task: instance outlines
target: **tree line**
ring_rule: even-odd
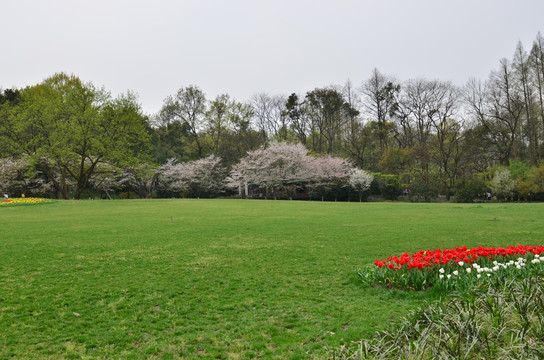
[[[151,116],[144,115],[135,95],[129,92],[114,98],[105,90],[83,82],[74,75],[56,74],[39,84],[20,89],[5,89],[0,94],[0,187],[5,191],[47,194],[66,198],[131,196],[201,196],[238,195],[247,184],[259,195],[268,197],[271,191],[293,194],[298,190],[309,191],[317,198],[348,199],[356,189],[349,186],[351,176],[362,169],[373,175],[372,185],[366,193],[394,199],[409,189],[410,199],[430,201],[440,195],[448,199],[453,196],[462,201],[470,201],[488,191],[500,198],[544,199],[544,40],[539,32],[528,51],[519,41],[511,59],[502,59],[486,80],[471,79],[462,87],[450,82],[420,78],[403,81],[374,69],[368,79],[357,85],[349,81],[344,84],[316,88],[304,94],[276,95],[260,93],[243,103],[224,93],[210,100],[198,86],[183,87],[165,99],[159,112]],[[274,151],[290,145],[303,150],[309,158],[303,160],[283,155],[260,179],[246,167],[259,158],[273,157]],[[348,170],[340,179],[328,180],[315,167],[318,162],[326,169],[325,161],[345,161]],[[184,179],[208,162],[215,164],[196,178],[210,177],[212,188]],[[245,176],[239,171],[246,166]]]

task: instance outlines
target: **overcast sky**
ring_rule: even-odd
[[[36,84],[56,72],[72,73],[97,86],[103,86],[114,95],[130,90],[137,92],[145,113],[152,114],[159,110],[165,97],[188,85],[198,85],[210,99],[221,93],[226,93],[243,102],[259,91],[276,94],[304,93],[317,87],[343,84],[349,79],[358,86],[369,77],[374,67],[401,80],[418,77],[452,81],[460,86],[472,77],[485,79],[504,57],[511,59],[518,41],[522,41],[528,51],[539,30],[544,32],[544,0],[307,0],[177,0],[86,0],[0,0],[0,88],[19,87]]]

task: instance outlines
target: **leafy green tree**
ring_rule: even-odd
[[[307,142],[307,138],[310,132],[310,123],[309,119],[307,115],[307,111],[302,102],[299,101],[299,97],[293,92],[288,98],[285,105],[285,115],[289,120],[290,126],[296,135],[297,138],[300,143],[306,146]]]
[[[158,124],[150,129],[152,145],[152,156],[155,162],[163,164],[169,159],[174,158],[178,160],[188,160],[191,156],[190,151],[187,147],[190,140],[188,140],[182,124],[178,122],[171,122],[173,123],[162,124]]]
[[[18,89],[6,89],[2,91],[0,90],[0,132],[5,133],[8,129],[8,120],[13,109],[19,102],[21,98],[21,91]],[[3,156],[17,156],[18,154],[13,145],[13,141],[8,137],[3,137],[0,143],[0,153]]]
[[[20,102],[10,109],[3,125],[2,139],[11,143],[13,153],[28,154],[33,162],[49,179],[63,198],[69,199],[72,184],[75,198],[79,199],[82,193],[87,187],[99,164],[104,163],[123,165],[139,161],[149,150],[149,139],[146,129],[147,118],[143,115],[134,95],[130,93],[113,99],[105,90],[96,89],[92,84],[84,84],[77,76],[60,73],[48,78],[39,84],[22,90]]]
[[[229,94],[220,94],[212,102],[211,100],[206,115],[206,141],[213,154],[220,154],[224,152],[225,145],[225,137],[229,130],[229,117],[231,100]]]
[[[312,137],[312,149],[320,154],[324,152],[331,154],[339,149],[344,129],[348,121],[349,112],[354,111],[344,99],[341,93],[335,89],[323,88],[307,92],[305,100],[309,117],[311,121]]]
[[[487,187],[485,182],[477,176],[471,177],[463,177],[457,181],[455,189],[456,201],[462,203],[472,203],[476,199],[481,198],[485,192]]]
[[[201,132],[203,129],[205,116],[207,109],[206,97],[202,90],[196,86],[189,86],[184,88],[180,88],[174,96],[168,96],[165,100],[159,115],[163,123],[167,124],[178,121],[182,124],[186,132],[194,142],[198,157],[202,159],[204,152],[203,144],[201,138]]]
[[[528,169],[523,173],[523,176],[517,176],[516,179],[515,190],[518,196],[521,198],[529,200],[537,200],[541,201],[544,200],[544,164],[541,163],[539,166],[535,166]]]

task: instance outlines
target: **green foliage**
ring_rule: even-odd
[[[182,125],[178,122],[174,122],[165,125],[156,127],[151,130],[152,145],[152,156],[155,161],[160,164],[164,164],[168,160],[173,158],[177,160],[189,160],[187,152],[187,145],[185,139],[186,134],[182,130]]]
[[[384,172],[392,174],[400,174],[404,172],[409,166],[413,161],[413,150],[409,148],[408,149],[394,148],[388,148],[383,154],[378,165],[382,168]]]
[[[540,201],[544,200],[544,163],[542,163],[538,166],[532,167],[525,173],[523,178],[516,182],[515,189],[518,195],[522,198],[530,200],[536,200]]]
[[[485,182],[478,177],[473,177],[471,178],[463,178],[458,181],[455,189],[456,201],[462,203],[471,203],[478,199],[482,199],[482,197],[487,188]]]
[[[374,180],[371,186],[371,192],[375,194],[381,194],[388,200],[396,200],[402,192],[399,175],[395,175],[379,173],[374,173]]]
[[[0,142],[5,142],[11,146],[11,152],[30,156],[34,165],[47,176],[64,198],[68,198],[73,186],[74,196],[78,199],[87,187],[98,165],[102,163],[111,163],[119,165],[128,165],[141,160],[149,151],[149,140],[146,131],[147,118],[143,116],[134,95],[130,93],[113,99],[105,91],[97,89],[91,84],[85,84],[77,77],[61,73],[53,75],[37,85],[22,90],[19,102],[11,107],[2,122],[3,131],[0,135]]]
[[[508,167],[508,170],[513,178],[514,180],[523,179],[532,167],[526,162],[517,160],[519,161],[511,161]]]
[[[410,173],[410,200],[416,202],[429,202],[437,198],[439,191],[440,186],[438,174],[436,171],[422,171],[421,169],[413,168]]]

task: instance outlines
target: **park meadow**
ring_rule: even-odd
[[[60,201],[33,206],[0,208],[0,358],[31,359],[109,358],[138,359],[234,359],[267,358],[292,359],[327,358],[338,347],[372,336],[377,331],[391,328],[412,310],[446,295],[431,290],[417,291],[362,286],[356,271],[392,254],[464,246],[542,245],[544,234],[544,203],[477,203],[473,204],[385,202],[379,203],[234,200],[161,199],[157,200],[89,201]]]

